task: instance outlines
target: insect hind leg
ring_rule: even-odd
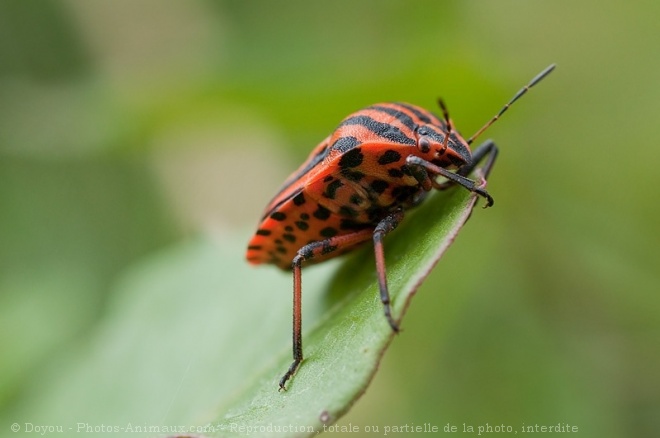
[[[286,373],[281,378],[279,384],[279,390],[286,390],[285,384],[295,373],[303,360],[302,333],[302,305],[301,301],[302,295],[302,266],[304,262],[317,256],[326,254],[369,240],[373,233],[373,229],[366,229],[357,232],[344,235],[337,236],[308,244],[299,249],[292,262],[293,280],[293,361]]]
[[[373,232],[374,249],[375,253],[376,267],[379,285],[380,295],[384,308],[385,315],[390,326],[395,333],[399,332],[399,327],[392,317],[389,291],[387,283],[383,242],[383,238],[390,232],[395,229],[403,218],[404,214],[402,209],[397,209],[380,221]]]

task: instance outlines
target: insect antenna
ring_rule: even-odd
[[[545,69],[530,81],[528,84],[518,91],[510,101],[489,121],[467,140],[467,143],[470,144],[486,130],[496,121],[500,118],[503,113],[517,100],[522,96],[551,72],[553,71],[557,64],[552,64]]]
[[[443,113],[443,118],[446,123],[447,127],[447,132],[443,141],[442,154],[446,150],[448,145],[448,141],[452,131],[452,123],[451,123],[448,110],[442,98],[438,98],[438,103]]]

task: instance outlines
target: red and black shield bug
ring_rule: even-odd
[[[251,264],[272,263],[285,270],[293,270],[293,362],[279,382],[280,389],[285,389],[285,384],[294,374],[303,360],[301,328],[301,269],[303,264],[317,263],[350,251],[369,240],[373,240],[380,295],[387,321],[396,333],[400,328],[391,313],[384,258],[383,238],[399,224],[406,210],[418,204],[432,188],[443,189],[451,185],[458,185],[486,199],[484,208],[493,205],[493,199],[487,191],[467,176],[485,159],[482,169],[485,179],[491,170],[498,152],[495,142],[488,140],[471,152],[470,145],[518,99],[554,69],[554,63],[541,72],[516,94],[498,113],[466,141],[457,131],[442,100],[438,102],[443,112],[443,119],[422,108],[406,103],[380,103],[361,110],[345,118],[334,132],[316,147],[305,162],[287,180],[266,208],[258,228],[247,248],[247,259]],[[443,184],[435,180],[439,175],[447,179]]]

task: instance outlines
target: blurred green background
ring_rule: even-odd
[[[497,202],[494,209],[476,211],[455,244],[421,288],[371,387],[339,424],[370,425],[424,424],[546,424],[568,423],[579,427],[581,437],[654,437],[660,432],[660,199],[657,190],[660,155],[654,123],[660,114],[660,4],[651,0],[628,3],[592,0],[583,2],[383,1],[270,2],[266,1],[0,0],[0,420],[10,424],[14,415],[30,413],[28,383],[53,373],[52,364],[82,343],[106,313],[117,279],[130,267],[171,246],[203,233],[221,242],[247,241],[265,204],[289,172],[350,112],[379,101],[408,101],[431,109],[442,95],[461,133],[471,135],[538,71],[555,61],[559,68],[511,110],[485,137],[495,138],[502,152],[488,185]],[[289,305],[288,289],[279,298]]]

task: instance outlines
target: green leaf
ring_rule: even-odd
[[[99,329],[76,351],[68,352],[43,379],[34,382],[33,397],[10,419],[23,425],[22,420],[42,424],[70,424],[78,433],[80,427],[103,425],[123,427],[125,432],[145,432],[145,436],[200,434],[212,436],[268,435],[277,430],[284,436],[310,435],[339,419],[366,389],[394,335],[384,316],[378,293],[372,247],[368,246],[341,260],[303,269],[303,339],[305,359],[285,392],[278,392],[278,381],[291,362],[291,275],[269,267],[253,269],[242,258],[247,235],[240,239],[202,240],[186,244],[151,258],[125,275],[114,302]],[[385,238],[388,273],[394,316],[400,319],[418,286],[454,239],[475,205],[475,195],[456,188],[435,194],[406,217],[398,229]]]
[[[324,293],[323,313],[319,321],[307,321],[303,339],[305,360],[284,394],[275,390],[278,380],[292,361],[289,353],[266,371],[223,410],[223,415],[213,423],[222,433],[248,431],[267,434],[271,430],[285,432],[292,436],[311,434],[334,422],[343,415],[367,388],[387,347],[395,336],[385,319],[377,285],[372,246],[368,245],[344,261]],[[387,272],[392,301],[393,312],[396,318],[401,318],[417,288],[452,242],[470,214],[476,200],[475,196],[464,190],[452,190],[436,193],[406,218],[397,230],[386,238]],[[304,294],[310,294],[310,286],[305,284],[303,271]]]

